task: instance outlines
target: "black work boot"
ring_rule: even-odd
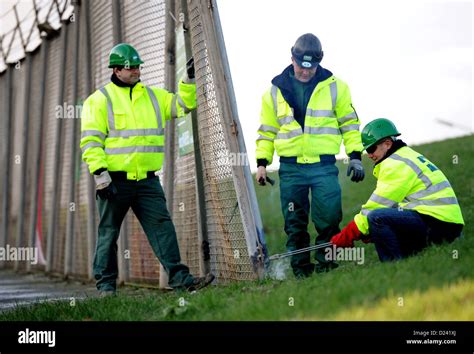
[[[331,271],[331,270],[336,268],[339,267],[339,264],[334,262],[329,262],[327,263],[320,263],[316,264],[315,268],[315,272],[318,273],[322,273]]]
[[[302,264],[293,267],[293,272],[294,274],[297,279],[302,279],[307,278],[311,276],[315,270],[315,265],[312,263],[305,263],[307,264]]]
[[[201,289],[209,285],[215,278],[215,277],[212,273],[208,273],[203,277],[195,277],[192,283],[186,289],[190,292],[196,291]]]
[[[116,295],[116,291],[114,290],[100,290],[99,292],[99,296],[100,298],[111,297],[115,297]]]

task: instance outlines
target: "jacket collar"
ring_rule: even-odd
[[[387,152],[387,153],[379,162],[375,163],[373,171],[374,178],[378,178],[380,170],[380,169],[382,165],[381,163],[388,158],[397,151],[402,148],[408,146],[401,140],[396,140],[392,146]]]
[[[140,82],[140,79],[137,83],[133,84],[128,84],[122,81],[114,74],[112,74],[111,78],[111,82],[120,87],[127,87],[132,88]]]
[[[143,87],[139,79],[135,84],[128,84],[122,81],[114,74],[112,74],[111,79],[112,83],[119,87],[124,88],[130,88],[129,93],[130,100],[132,100],[132,95],[134,87],[141,88],[139,87]]]
[[[389,149],[384,157],[376,163],[375,164],[374,166],[376,166],[389,157],[393,154],[398,150],[403,147],[407,146],[407,144],[401,140],[395,140],[393,143],[391,148]]]

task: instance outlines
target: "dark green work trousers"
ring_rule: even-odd
[[[93,269],[97,290],[115,290],[118,273],[117,256],[117,242],[122,222],[130,206],[140,222],[153,250],[169,276],[169,285],[174,288],[185,288],[193,282],[193,277],[189,272],[189,268],[181,262],[175,229],[166,206],[165,196],[158,177],[135,181],[113,181],[119,193],[111,200],[103,200],[97,196],[97,201],[100,218],[96,251],[93,265]]]
[[[285,221],[285,231],[288,237],[287,242],[287,250],[292,251],[310,246],[310,236],[307,230],[310,210],[309,194],[311,191],[311,218],[317,230],[316,244],[328,242],[332,236],[341,231],[338,224],[342,221],[341,198],[341,191],[338,179],[338,168],[332,163],[298,164],[281,162],[279,171],[281,206]],[[295,276],[309,276],[315,269],[314,265],[310,259],[310,251],[292,256],[291,263]],[[318,249],[315,256],[317,262],[316,270],[328,270],[336,265],[325,260],[325,249]]]

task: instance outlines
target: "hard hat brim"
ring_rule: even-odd
[[[123,62],[119,62],[115,63],[110,63],[108,67],[109,68],[113,68],[119,66],[124,67]],[[141,59],[137,60],[132,62],[131,61],[129,65],[132,66],[144,64],[144,61],[143,61]]]

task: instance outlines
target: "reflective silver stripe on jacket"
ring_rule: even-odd
[[[306,112],[307,117],[308,116],[317,117],[322,117],[335,118],[335,115],[333,110],[315,110],[308,108]]]
[[[85,130],[81,132],[81,139],[85,137],[91,136],[96,137],[102,140],[105,140],[107,136],[107,135],[97,130]]]
[[[337,100],[337,82],[335,81],[330,84],[330,90],[332,102],[332,106],[334,112],[335,109]]]
[[[274,111],[276,116],[278,115],[277,111],[278,107],[277,102],[278,104],[277,98],[277,94],[278,90],[277,86],[273,85],[272,84],[271,91],[271,96],[273,101]]]
[[[338,119],[339,124],[343,124],[348,121],[358,118],[355,112],[353,112],[343,117],[339,118]]]
[[[432,200],[420,200],[408,203],[407,205],[403,206],[403,208],[410,209],[412,209],[419,205],[434,206],[449,205],[458,204],[457,198],[453,197],[448,197],[444,198],[440,198]]]
[[[279,132],[276,137],[278,139],[290,139],[294,137],[302,135],[303,133],[301,129],[297,129],[286,133],[283,133]]]
[[[177,97],[177,95],[174,95],[172,99],[171,108],[171,116],[172,118],[176,118],[178,117],[176,105]]]
[[[110,155],[126,154],[138,152],[149,153],[149,152],[154,153],[163,153],[164,151],[164,147],[162,146],[133,146],[129,147],[107,148],[106,147],[105,152]]]
[[[264,132],[269,132],[278,133],[279,131],[279,129],[275,127],[267,125],[260,125],[259,129],[257,130]]]
[[[369,216],[367,215],[373,210],[371,209],[367,209],[363,208],[365,209],[361,209],[361,214],[365,216]]]
[[[87,149],[94,147],[97,147],[104,148],[104,145],[98,142],[90,142],[88,143],[81,148],[83,154]]]
[[[421,198],[423,198],[440,191],[447,188],[451,188],[451,184],[447,181],[443,181],[435,185],[433,185],[424,190],[419,191],[411,194],[405,197],[407,198],[404,198],[408,201],[415,201]]]
[[[349,131],[358,131],[360,126],[359,124],[351,124],[349,125],[340,127],[339,130],[340,128],[341,133],[345,133]]]
[[[98,89],[103,93],[107,100],[107,108],[108,122],[109,130],[111,130],[115,129],[114,116],[112,102],[108,93],[105,87]]]
[[[158,129],[159,133],[155,135],[163,135],[162,118],[160,109],[156,96],[151,88],[146,86],[146,89],[151,100],[155,111],[157,122]]]
[[[317,135],[321,134],[340,135],[340,131],[338,128],[326,127],[311,127],[305,126],[304,130],[306,134],[313,134]]]
[[[405,163],[416,173],[418,177],[424,184],[428,189],[432,184],[432,183],[428,176],[425,175],[422,171],[414,162],[407,158],[401,157],[400,155],[396,154],[392,154],[389,158],[404,162]]]
[[[118,130],[114,130],[110,131],[108,137],[111,138],[119,137],[124,138],[128,138],[132,136],[157,136],[164,135],[163,133],[163,129],[155,129],[151,128],[153,129],[136,129]]]
[[[187,113],[191,112],[190,108],[189,110],[188,108],[184,102],[179,94],[175,94],[175,96],[177,99],[179,106],[183,108],[184,112]]]
[[[389,208],[393,208],[398,206],[398,202],[395,201],[384,197],[382,197],[374,193],[370,196],[369,200],[385,206]]]
[[[259,135],[257,139],[258,140],[267,140],[273,142],[274,140],[274,138],[267,137],[262,135]]]
[[[280,126],[285,124],[289,124],[293,122],[294,121],[295,121],[294,117],[292,116],[288,116],[278,119],[278,124],[279,122]]]

